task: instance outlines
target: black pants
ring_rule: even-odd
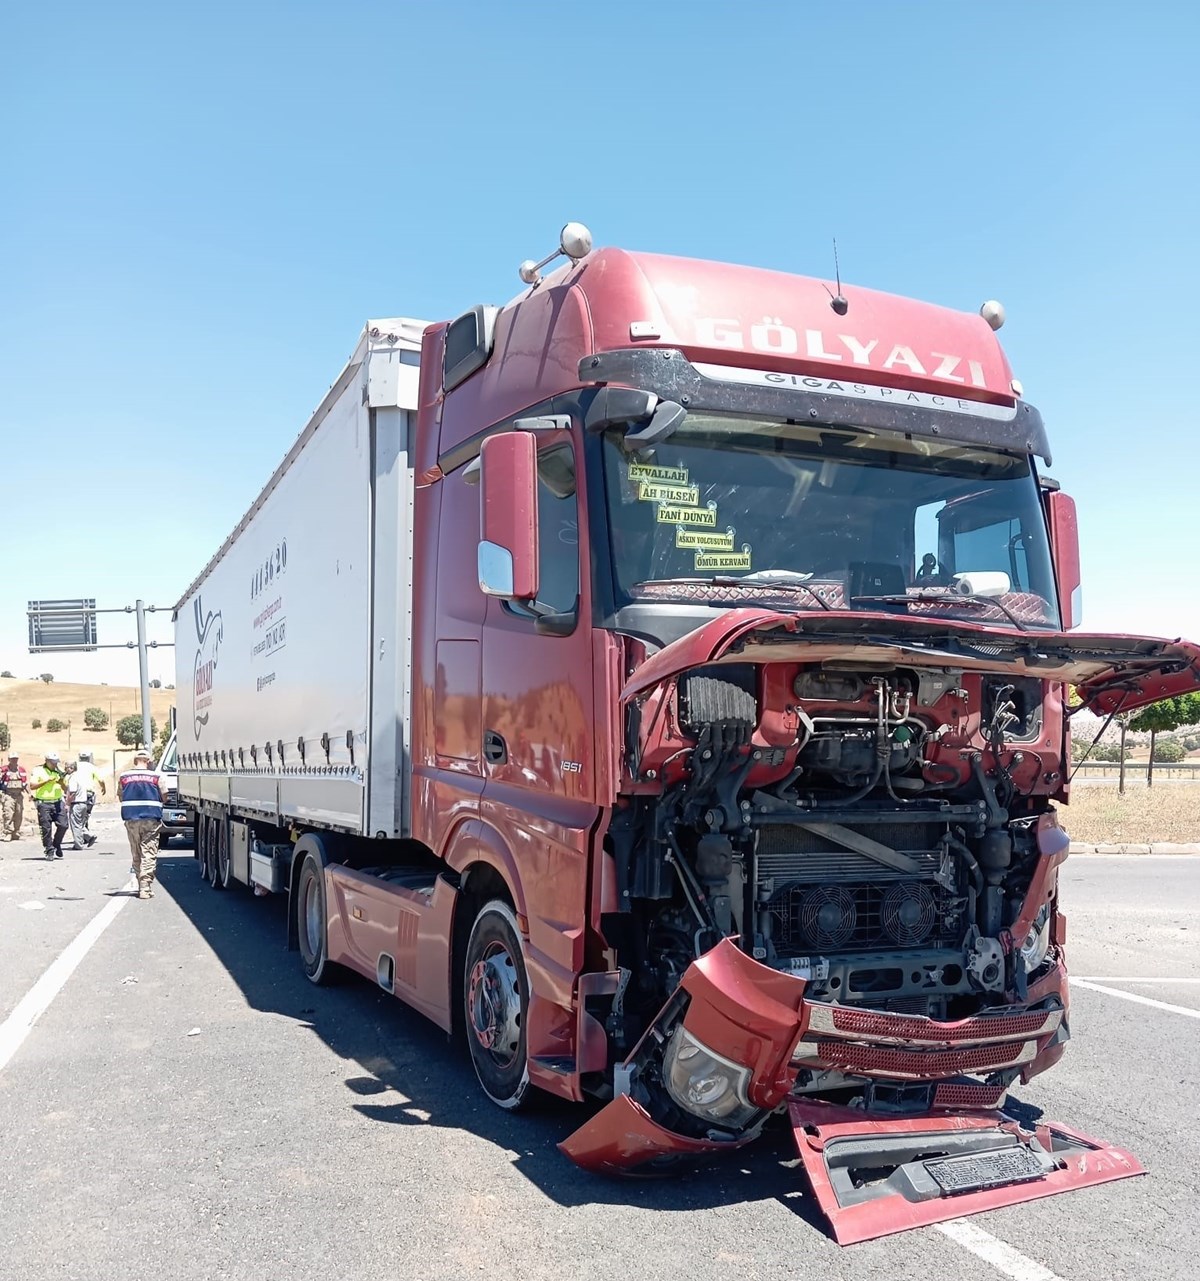
[[[67,818],[64,806],[62,801],[50,802],[37,801],[38,819],[44,851],[60,851],[67,828]],[[52,825],[54,829],[52,840],[51,831]]]

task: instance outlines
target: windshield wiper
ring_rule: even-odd
[[[907,604],[915,602],[948,605],[962,604],[996,608],[1006,616],[1018,630],[1025,631],[1029,630],[1026,624],[1022,623],[1011,610],[994,597],[971,594],[944,594],[926,591],[902,595],[897,594],[856,596],[851,598],[851,605],[864,602]]]
[[[832,612],[833,607],[813,588],[796,576],[792,578],[788,571],[761,571],[761,574],[752,574],[740,577],[728,575],[658,578],[640,581],[635,587],[658,585],[701,585],[747,587],[758,587],[770,590],[802,591],[818,603],[822,609]],[[776,578],[775,573],[789,576]]]

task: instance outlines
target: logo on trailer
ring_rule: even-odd
[[[201,599],[198,595],[193,605],[198,648],[195,655],[193,673],[193,718],[195,737],[200,739],[203,727],[209,722],[215,673],[218,666],[219,649],[223,639],[223,628],[221,612],[204,614]]]

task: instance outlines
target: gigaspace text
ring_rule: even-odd
[[[983,389],[988,388],[982,362],[932,350],[918,355],[912,346],[897,343],[882,349],[879,339],[862,340],[850,334],[829,334],[817,329],[796,330],[776,317],[764,317],[762,322],[743,328],[737,319],[700,317],[693,321],[697,340],[705,346],[754,351],[775,355],[798,355],[803,344],[805,355],[810,359],[888,371],[896,369]]]

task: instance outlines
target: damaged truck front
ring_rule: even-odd
[[[587,484],[597,619],[611,636],[622,675],[618,794],[608,817],[597,919],[609,984],[580,983],[581,1027],[603,1025],[613,1100],[562,1145],[580,1165],[614,1172],[748,1143],[773,1113],[788,1108],[812,1183],[843,1241],[1138,1172],[1131,1156],[1057,1126],[1026,1130],[1000,1111],[1007,1089],[1052,1067],[1069,1037],[1065,918],[1058,905],[1058,872],[1069,846],[1053,803],[1069,795],[1069,687],[1098,711],[1127,710],[1196,684],[1198,651],[1186,643],[1072,633],[1081,603],[1074,503],[1037,465],[1050,455],[1039,415],[1022,397],[984,320],[871,295],[829,336],[810,289],[796,325],[699,319],[691,310],[651,329],[679,344],[602,352],[579,363]],[[514,492],[514,458],[534,447],[503,438],[483,443],[484,547],[532,564],[537,550],[488,527],[489,493]],[[665,312],[677,299],[663,261],[641,262]],[[832,361],[861,365],[849,380],[829,376]],[[738,307],[728,294],[715,303],[729,317]]]

